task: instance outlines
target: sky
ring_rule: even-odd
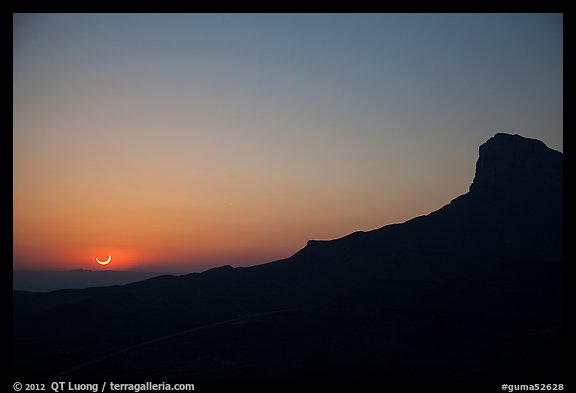
[[[554,150],[563,150],[563,14],[15,14],[13,29],[13,269],[73,269],[195,272],[222,265],[247,266],[290,257],[312,239],[334,239],[359,230],[370,230],[432,212],[469,190],[480,145],[499,131],[540,139]],[[106,266],[97,265],[95,258],[105,260],[110,253],[113,260]]]

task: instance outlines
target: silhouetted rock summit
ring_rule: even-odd
[[[440,209],[425,216],[417,217],[404,223],[389,225],[369,232],[357,232],[336,240],[326,241],[309,241],[306,247],[293,257],[299,263],[316,265],[323,264],[325,269],[338,270],[352,277],[365,269],[367,275],[407,279],[447,278],[467,274],[491,264],[497,264],[507,259],[548,257],[560,261],[563,252],[562,233],[562,153],[552,150],[540,141],[509,134],[499,133],[480,146],[474,181],[469,192],[456,198]]]
[[[525,192],[535,188],[545,189],[550,188],[556,191],[562,187],[562,153],[552,150],[539,140],[526,138],[521,136],[502,133],[498,133],[479,147],[479,158],[476,165],[476,174],[470,190],[477,192],[497,192],[503,190],[511,190],[515,192]]]
[[[65,379],[127,378],[190,379],[292,378],[447,379],[454,378],[563,380],[562,282],[563,238],[562,154],[533,139],[499,133],[480,146],[475,176],[470,191],[428,215],[365,232],[359,231],[336,240],[311,240],[290,258],[251,267],[221,267],[177,277],[162,277],[120,286],[14,295],[14,331],[15,367],[18,377],[50,377],[66,369]],[[90,360],[111,353],[103,363]]]

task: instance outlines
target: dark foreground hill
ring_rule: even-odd
[[[432,214],[368,232],[358,232],[333,241],[312,241],[290,258],[254,267],[238,268],[227,266],[179,277],[163,276],[123,286],[56,291],[46,294],[15,294],[14,299],[14,365],[17,376],[76,379],[169,379],[350,378],[430,380],[458,379],[559,378],[564,375],[562,314],[563,202],[563,155],[539,141],[515,135],[497,134],[481,146],[471,190]]]

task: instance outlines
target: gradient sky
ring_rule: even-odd
[[[473,177],[479,145],[500,130],[539,139],[555,150],[563,150],[563,47],[561,14],[15,14],[13,34],[14,269],[101,269],[94,260],[112,254],[113,260],[107,268],[191,272],[222,264],[251,265],[288,257],[312,239],[333,239],[358,230],[369,230],[431,212],[467,191]]]

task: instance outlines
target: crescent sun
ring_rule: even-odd
[[[97,257],[96,259],[97,263],[101,264],[102,265],[107,265],[111,260],[111,256],[109,253],[108,259],[104,261],[100,261]]]

